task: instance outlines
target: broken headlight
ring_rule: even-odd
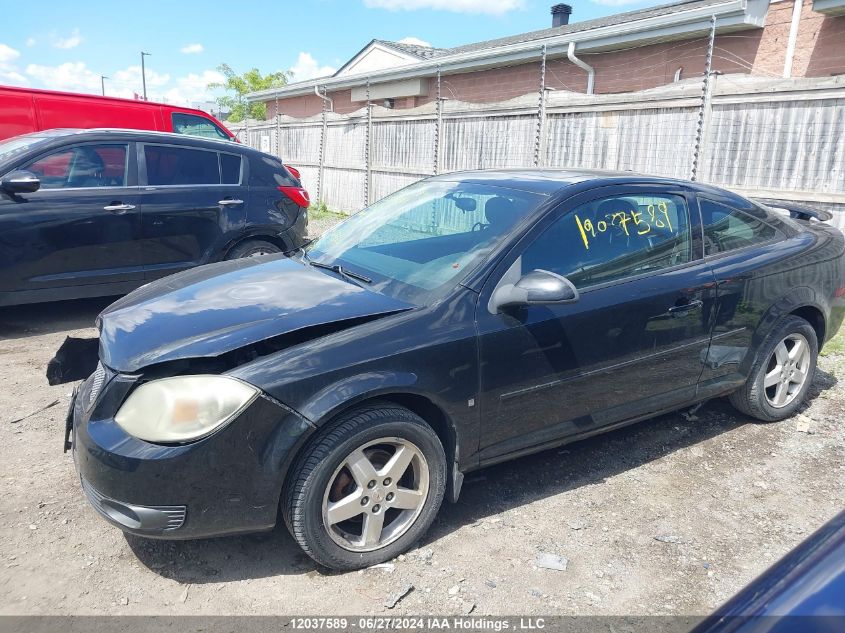
[[[159,443],[178,443],[196,440],[208,435],[231,420],[257,397],[259,390],[237,379],[213,375],[196,375],[160,379],[143,384],[131,393],[115,416],[115,422],[128,433],[142,440]]]

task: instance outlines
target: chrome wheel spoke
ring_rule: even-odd
[[[790,359],[789,350],[787,349],[785,339],[775,348],[775,356],[777,360],[777,364],[782,367],[788,363]]]
[[[782,406],[786,401],[788,394],[788,382],[780,382],[777,387],[775,395],[773,399],[773,403],[777,406]]]
[[[378,544],[381,539],[385,516],[384,512],[380,511],[376,513],[369,513],[365,514],[363,523],[362,540],[364,546],[373,546]]]
[[[363,491],[359,489],[336,502],[329,502],[327,513],[329,525],[333,525],[350,519],[361,514],[366,510],[362,507],[361,500],[363,497]]]
[[[790,382],[801,385],[803,384],[807,377],[806,372],[800,369],[796,369],[791,377]]]
[[[406,489],[407,488],[396,488],[395,495],[390,505],[398,509],[414,510],[421,506],[425,498],[425,496],[422,491]]]
[[[348,467],[356,484],[363,489],[367,488],[368,484],[376,479],[377,475],[375,468],[363,451],[359,449],[354,451],[349,456],[345,462]]]
[[[788,355],[790,360],[795,361],[802,359],[805,352],[806,344],[800,339],[795,341],[793,346],[791,350],[789,350]]]
[[[379,473],[380,477],[389,477],[394,481],[399,481],[404,474],[411,462],[415,454],[414,450],[407,446],[400,446],[385,466]]]
[[[775,385],[781,380],[782,374],[782,367],[778,364],[774,369],[767,373],[764,379],[764,387],[767,388],[771,387]]]

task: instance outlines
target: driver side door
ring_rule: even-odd
[[[516,245],[483,287],[477,311],[480,356],[481,462],[490,462],[566,438],[593,433],[604,427],[665,410],[693,400],[710,339],[716,290],[713,274],[703,260],[698,214],[692,214],[685,189],[650,186],[604,187],[575,197],[552,212]],[[489,301],[499,283],[512,283],[533,270],[545,270],[567,277],[579,291],[579,301],[564,304],[512,306],[498,310]]]
[[[140,210],[130,143],[109,142],[105,143],[83,143],[66,146],[26,160],[17,168],[33,172],[40,180],[40,189],[31,193],[0,195],[0,290],[35,294],[37,301],[63,298],[59,290],[75,286],[74,296],[116,294],[128,291],[144,281],[137,243],[140,233]]]

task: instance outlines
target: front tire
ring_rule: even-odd
[[[446,459],[443,447],[436,433],[419,417],[407,409],[387,402],[351,410],[334,421],[306,448],[295,464],[282,501],[282,511],[289,531],[305,552],[321,565],[335,570],[354,570],[389,560],[411,547],[427,530],[441,505],[446,485]]]
[[[818,342],[815,330],[806,320],[796,316],[788,316],[778,323],[758,354],[746,384],[729,397],[731,404],[741,412],[764,422],[778,421],[793,415],[803,402],[813,381],[818,355]]]

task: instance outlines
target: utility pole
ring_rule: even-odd
[[[151,54],[146,52],[141,51],[141,67],[142,75],[143,97],[146,102],[147,100],[147,95],[145,75],[145,56],[151,56]]]
[[[105,96],[104,80],[109,78],[109,77],[101,75],[101,88],[102,96]]]

